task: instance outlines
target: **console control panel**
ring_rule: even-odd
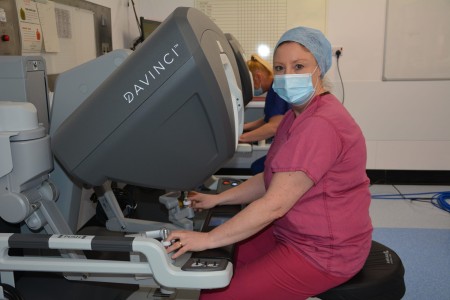
[[[241,184],[242,182],[242,180],[236,179],[224,178],[220,178],[218,184],[217,190],[217,194],[221,194],[220,193],[237,186]]]
[[[228,260],[219,258],[190,258],[181,268],[182,270],[187,271],[203,271],[201,272],[210,271],[221,271],[226,269],[228,262]]]

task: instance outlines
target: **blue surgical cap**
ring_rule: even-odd
[[[332,58],[332,49],[330,43],[320,30],[304,27],[296,27],[285,32],[277,43],[275,49],[282,43],[287,41],[291,41],[296,42],[302,45],[306,48],[312,53],[316,60],[318,64],[321,71],[321,78],[328,71],[331,66]]]

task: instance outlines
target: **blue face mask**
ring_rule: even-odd
[[[261,96],[264,92],[261,86],[257,89],[254,89],[253,95],[256,96]]]
[[[287,102],[292,105],[302,105],[306,103],[311,99],[315,92],[315,88],[312,82],[312,75],[318,67],[312,73],[300,74],[293,74],[275,75],[273,83],[273,88],[276,93],[283,99]]]

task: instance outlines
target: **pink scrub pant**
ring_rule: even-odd
[[[262,300],[266,299],[271,300],[281,299],[286,300],[292,299],[297,300],[305,299],[321,293],[350,279],[332,276],[316,268],[289,245],[276,241],[273,235],[271,225],[269,227],[252,237],[240,243],[236,248],[237,253],[234,274],[229,286],[220,289],[202,290],[200,300]]]

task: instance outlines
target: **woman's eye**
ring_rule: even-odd
[[[277,72],[279,72],[283,71],[283,67],[281,66],[274,66],[274,70]]]
[[[305,67],[304,66],[300,64],[297,64],[294,66],[295,70],[301,70]]]

